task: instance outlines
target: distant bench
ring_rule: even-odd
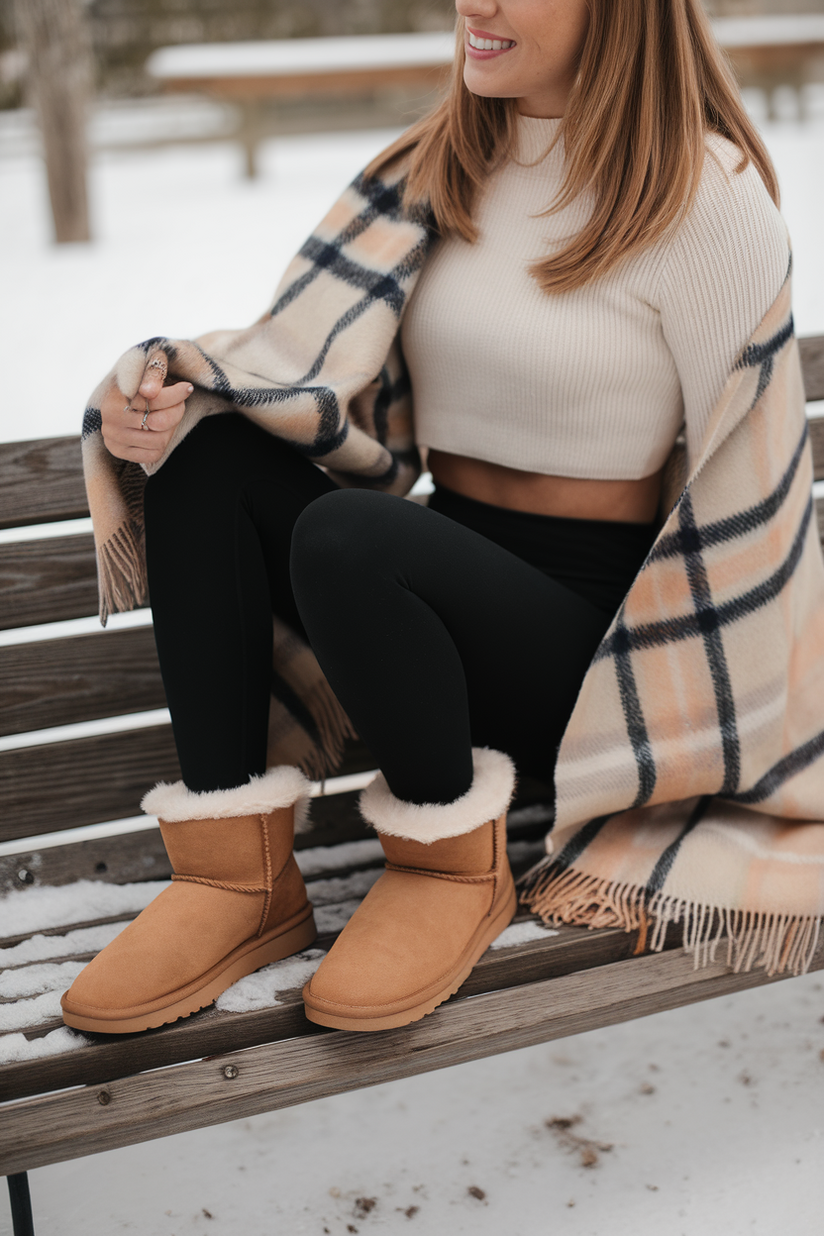
[[[447,78],[454,53],[455,39],[452,33],[433,33],[305,39],[175,46],[157,50],[146,63],[147,72],[171,92],[199,92],[240,106],[242,119],[236,134],[245,151],[247,176],[255,176],[257,169],[257,146],[264,136],[262,104],[266,101],[309,98],[374,97],[380,91],[404,89],[426,93],[437,91]]]
[[[146,71],[169,92],[202,93],[239,106],[242,117],[235,135],[244,148],[247,174],[254,177],[257,169],[257,147],[266,135],[264,104],[286,99],[375,97],[380,91],[406,89],[425,93],[437,91],[446,82],[454,56],[454,34],[434,33],[362,36],[172,46],[158,50],[147,60]],[[800,90],[819,60],[824,66],[824,15],[814,14],[803,16],[770,16],[715,19],[712,27],[744,84],[758,85],[767,90],[772,115],[774,88],[785,82]]]

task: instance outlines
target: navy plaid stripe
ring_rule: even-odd
[[[645,890],[649,897],[662,889],[667,878],[671,871],[685,838],[693,831],[704,817],[712,800],[711,795],[705,795],[700,798],[690,814],[679,835],[661,854],[650,876],[645,885]]]
[[[750,533],[774,517],[780,509],[788,495],[804,454],[809,435],[808,425],[805,419],[802,433],[789,464],[775,489],[760,502],[734,515],[701,527],[698,531],[702,548],[713,546]],[[647,561],[676,557],[684,552],[681,531],[677,530],[661,538],[651,551]]]
[[[84,413],[81,437],[81,441],[85,441],[89,437],[98,432],[102,432],[102,416],[99,409],[91,407],[87,407]]]
[[[716,607],[713,602],[705,565],[701,553],[701,540],[694,517],[691,495],[686,492],[678,509],[684,547],[685,567],[704,644],[715,697],[723,750],[725,774],[720,794],[733,793],[738,787],[740,772],[740,740],[738,735],[733,694]]]
[[[751,404],[751,409],[758,403],[771,381],[776,354],[793,335],[794,325],[792,316],[790,316],[784,326],[764,344],[750,344],[744,350],[736,365],[738,369],[760,366],[756,392]]]
[[[742,352],[735,366],[738,369],[753,367],[772,361],[777,353],[788,341],[794,334],[794,322],[791,314],[784,325],[769,339],[761,344],[748,344]]]
[[[422,265],[432,238],[427,234],[403,261],[387,275],[376,276],[374,272],[367,272],[374,281],[372,286],[367,286],[367,294],[340,317],[330,331],[309,371],[299,379],[295,385],[303,384],[314,380],[322,368],[332,344],[338,336],[352,325],[378,300],[384,300],[399,318],[407,295],[400,285],[400,280],[408,276]]]
[[[561,869],[565,869],[573,865],[589,845],[598,835],[613,814],[608,814],[591,820],[580,829],[567,843],[556,858],[552,859],[552,866]]]
[[[380,217],[396,220],[402,215],[404,180],[391,187],[373,179],[366,180],[361,174],[350,187],[367,199],[367,206],[330,242],[322,241],[314,235],[310,236],[298,253],[312,263],[312,267],[286,289],[270,311],[274,317],[287,307],[325,270],[359,287],[367,286],[366,282],[370,277],[377,280],[383,277],[343,257],[342,249],[364,232]],[[429,240],[429,228],[427,218],[411,219],[418,224]]]
[[[643,713],[632,664],[630,644],[623,639],[626,632],[620,613],[614,634],[613,634],[615,666],[623,714],[636,765],[639,782],[638,792],[631,806],[638,807],[648,800],[654,789],[657,777],[655,762]]]
[[[813,500],[811,494],[803,513],[796,536],[785,560],[770,577],[741,596],[715,607],[712,622],[719,628],[739,620],[769,603],[786,585],[798,565],[813,515]],[[621,651],[627,641],[631,651],[653,648],[703,634],[702,624],[710,620],[697,614],[688,614],[679,617],[625,629],[620,637]],[[594,660],[599,661],[616,654],[616,632],[606,637],[595,654]]]
[[[752,804],[763,801],[779,788],[782,784],[821,757],[824,752],[824,731],[821,732],[777,762],[772,768],[767,771],[751,789],[726,796],[739,804]]]
[[[319,271],[324,271],[353,287],[367,292],[372,300],[383,299],[397,314],[403,306],[405,296],[393,272],[388,274],[367,268],[343,255],[337,243],[332,244],[311,236],[300,251]]]
[[[393,382],[385,365],[380,374],[381,387],[376,397],[373,412],[373,420],[377,439],[382,445],[386,445],[388,426],[388,414],[391,406],[411,391],[411,383],[407,369]]]

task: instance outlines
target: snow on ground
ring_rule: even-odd
[[[455,1068],[32,1172],[31,1183],[38,1230],[66,1236],[171,1236],[208,1231],[216,1236],[388,1232],[524,1236],[703,1236],[821,1236],[824,1201],[824,979],[815,975]],[[0,160],[0,312],[5,398],[0,415],[0,440],[77,433],[84,401],[122,350],[152,333],[188,336],[220,326],[244,326],[264,309],[287,260],[342,187],[393,134],[377,132],[281,139],[266,144],[258,183],[242,180],[240,150],[230,145],[98,156],[92,175],[95,244],[52,247],[40,165],[24,154]],[[800,334],[824,332],[824,241],[820,232],[824,191],[824,89],[809,94],[811,120],[803,125],[788,120],[761,126],[778,168],[795,254],[795,308]],[[324,914],[344,920],[357,902],[342,879]],[[71,1032],[58,1030],[36,1042],[43,1053],[69,1049]],[[44,961],[58,954],[37,943],[23,949],[15,964]],[[22,1035],[8,1034],[4,1045],[29,1055]],[[11,1232],[6,1204],[0,1199],[0,1234]],[[84,937],[71,952],[104,944]],[[54,990],[32,999],[55,1000]]]
[[[31,1172],[37,1230],[67,1236],[182,1236],[194,1232],[218,1236],[311,1236],[384,1233],[430,1236],[775,1236],[820,1236],[822,1229],[824,1130],[824,982],[819,974],[438,1072]]]

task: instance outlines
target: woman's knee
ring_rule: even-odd
[[[293,582],[296,586],[307,579],[322,577],[325,581],[339,574],[349,578],[363,568],[370,572],[383,563],[393,561],[397,547],[396,525],[401,512],[398,508],[407,506],[402,499],[381,493],[359,489],[340,489],[317,498],[304,509],[294,527],[291,546],[291,568]]]

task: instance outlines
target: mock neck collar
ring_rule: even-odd
[[[519,162],[530,164],[542,160],[551,144],[555,140],[562,122],[562,118],[540,118],[525,116],[518,114],[516,120],[517,144],[517,158]],[[562,153],[563,142],[559,142],[552,154]]]

